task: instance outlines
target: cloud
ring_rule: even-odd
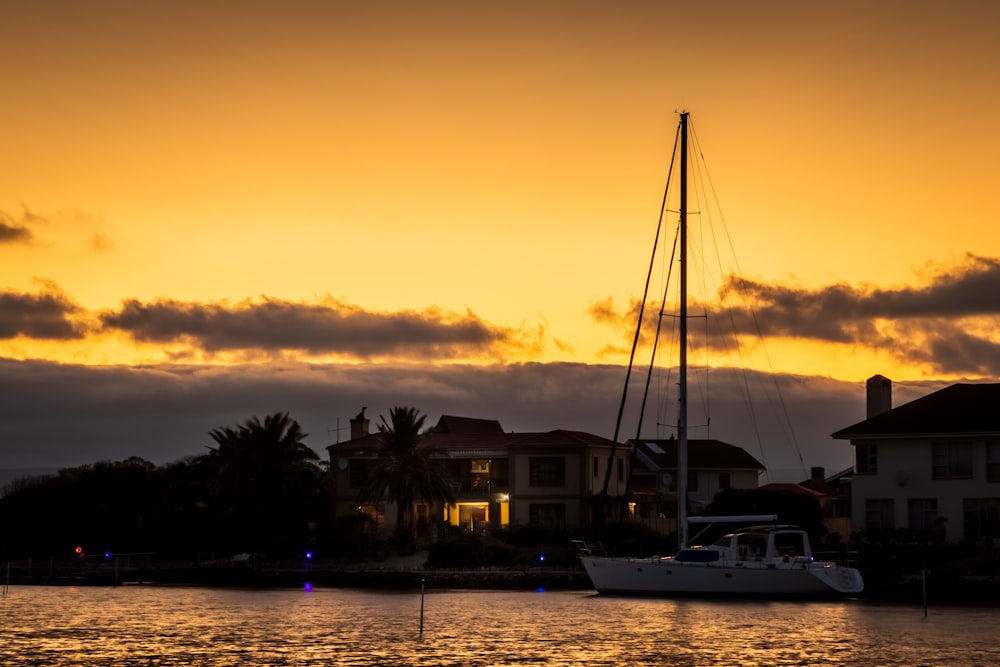
[[[1000,259],[969,255],[953,265],[930,266],[924,272],[922,285],[887,289],[838,283],[811,289],[727,276],[712,303],[692,304],[689,313],[709,312],[710,332],[707,344],[721,350],[734,346],[734,337],[777,337],[856,346],[887,351],[900,359],[928,365],[939,373],[1000,375],[1000,345],[995,336],[1000,320]],[[614,325],[623,333],[634,327],[638,309],[634,302],[626,311],[616,312],[610,300],[593,305],[590,312],[596,322]],[[654,330],[658,304],[646,307],[644,330]]]
[[[7,244],[30,244],[34,239],[34,235],[27,223],[32,221],[36,218],[26,210],[19,219],[3,211],[0,211],[0,245]]]
[[[158,343],[184,342],[209,352],[241,350],[302,351],[312,354],[341,354],[363,359],[405,355],[422,359],[442,359],[489,355],[502,356],[507,349],[530,350],[542,345],[537,336],[524,331],[491,325],[470,311],[463,314],[449,313],[433,307],[422,311],[374,312],[332,298],[313,305],[275,299],[237,303],[196,303],[162,300],[151,303],[127,300],[118,311],[102,313],[99,318],[104,327],[122,330],[138,341]]]
[[[1000,343],[991,340],[985,335],[975,335],[966,329],[953,322],[939,320],[924,326],[917,332],[907,336],[886,340],[886,345],[895,345],[892,349],[897,356],[928,365],[937,373],[977,373],[983,375],[996,375],[1000,369]]]
[[[105,234],[96,233],[91,235],[88,244],[89,249],[99,253],[108,251],[114,248],[114,244],[110,237]]]
[[[139,456],[160,464],[203,453],[212,442],[207,432],[216,427],[239,424],[251,416],[287,410],[309,435],[305,442],[325,459],[325,446],[349,438],[348,421],[364,405],[374,419],[398,405],[415,406],[433,423],[443,414],[495,419],[508,431],[533,432],[557,429],[579,430],[606,437],[613,436],[626,370],[616,365],[559,364],[471,365],[313,364],[206,366],[93,367],[0,359],[0,441],[3,445],[4,467],[62,467]],[[864,385],[816,377],[774,376],[720,369],[711,371],[713,416],[710,431],[703,426],[708,420],[697,414],[701,384],[692,385],[692,438],[714,437],[745,448],[775,471],[797,481],[807,476],[808,467],[818,465],[833,470],[851,465],[851,445],[829,439],[829,434],[863,419]],[[677,400],[653,389],[642,435],[668,437],[677,418],[669,413]],[[621,440],[635,436],[643,378],[634,378],[621,427]],[[745,400],[749,386],[759,414],[751,420]],[[912,394],[903,383],[894,386],[897,403]],[[776,424],[783,411],[792,417],[790,427]],[[935,387],[920,385],[917,396]],[[780,392],[785,408],[774,406]],[[791,428],[797,441],[785,436]]]
[[[40,215],[23,206],[22,213],[16,215],[0,210],[0,244],[19,244],[45,247],[57,244],[81,246],[90,252],[101,253],[114,249],[114,243],[110,236],[100,231],[91,231],[104,226],[101,217],[79,212],[72,213],[56,212],[50,215]],[[43,232],[36,234],[36,228]],[[46,229],[49,235],[46,239]]]
[[[756,321],[766,334],[813,338],[837,342],[857,342],[874,331],[868,323],[875,319],[896,320],[923,318],[986,316],[1000,316],[1000,259],[968,255],[963,262],[951,267],[938,267],[923,286],[886,289],[835,284],[812,290],[760,283],[729,276],[719,295],[727,291],[739,292],[746,301],[756,304]],[[736,308],[736,319],[742,334],[754,330],[749,310]]]
[[[55,286],[50,284],[45,290],[37,294],[32,294],[9,291],[0,292],[0,339],[8,339],[20,336],[37,339],[60,340],[78,339],[83,337],[88,329],[76,319],[81,312],[80,307],[75,304]]]

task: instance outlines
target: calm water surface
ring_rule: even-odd
[[[0,600],[0,665],[203,665],[348,666],[395,665],[447,666],[534,665],[571,666],[666,665],[689,666],[712,665],[907,665],[1000,665],[1000,609],[932,608],[925,619],[922,608],[844,603],[711,602],[605,597],[586,592],[429,591],[424,598],[424,631],[420,632],[421,593],[389,593],[336,589],[305,591],[224,590],[130,586],[115,588],[11,587]]]

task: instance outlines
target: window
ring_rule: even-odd
[[[618,459],[617,464],[617,479],[619,483],[624,482],[624,459]]]
[[[542,526],[559,528],[564,527],[565,521],[565,504],[529,504],[529,523]]]
[[[690,493],[698,491],[698,473],[695,471],[689,471],[687,477],[687,485],[686,492]],[[670,482],[669,487],[669,491],[677,492],[677,478],[676,474],[672,474],[669,476]]]
[[[932,475],[934,479],[972,479],[972,444],[968,442],[954,442],[950,443],[933,443],[933,454]]]
[[[556,487],[565,485],[565,457],[529,457],[529,487]]]
[[[987,455],[986,478],[986,482],[1000,482],[1000,441],[989,441],[987,444]]]
[[[731,472],[720,472],[718,480],[718,489],[727,489],[731,488]]]
[[[599,458],[596,456],[594,456],[592,465],[593,469],[593,477],[599,477]]]
[[[856,459],[855,470],[855,474],[878,474],[878,468],[877,445],[873,444],[858,444],[855,448],[855,455]]]
[[[508,459],[505,458],[501,459],[492,459],[492,487],[494,491],[506,489],[509,485],[508,474]]]
[[[929,531],[933,529],[935,520],[938,518],[938,510],[937,499],[932,498],[928,499],[912,499],[908,500],[909,528],[915,537],[920,533],[925,531]]]
[[[893,499],[868,499],[866,502],[866,528],[869,532],[890,531],[895,528],[894,517],[894,504]]]
[[[1000,538],[1000,498],[967,498],[963,500],[964,532],[963,537],[967,540],[976,540],[986,537]]]
[[[370,470],[374,464],[374,461],[370,459],[350,459],[348,463],[349,471],[349,487],[353,489],[360,489],[365,483],[368,477]]]

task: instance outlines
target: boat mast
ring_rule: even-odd
[[[688,537],[687,512],[688,443],[687,439],[687,172],[688,112],[682,112],[680,116],[681,122],[680,182],[680,214],[679,221],[680,269],[680,327],[679,332],[680,352],[679,369],[680,379],[679,392],[677,489],[679,548],[687,547]]]

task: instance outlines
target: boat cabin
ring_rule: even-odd
[[[695,546],[682,549],[675,555],[673,560],[683,562],[749,561],[786,560],[801,558],[812,559],[812,554],[807,532],[791,526],[762,526],[749,528],[737,532],[724,535],[713,544],[706,546]]]

